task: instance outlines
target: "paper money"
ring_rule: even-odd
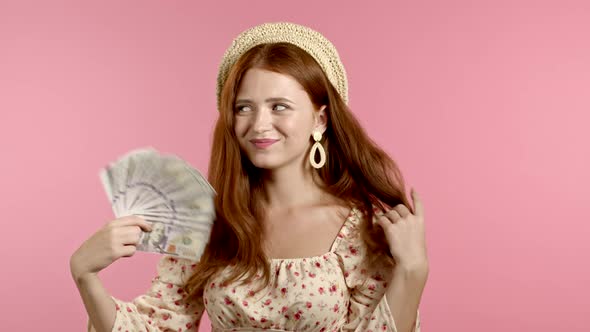
[[[136,250],[172,255],[198,261],[208,241],[215,216],[214,199],[215,191],[199,171],[190,166],[187,162],[176,156],[162,154],[153,148],[149,147],[131,151],[100,170],[99,175],[101,182],[117,218],[130,215],[137,215],[152,225],[152,232],[143,231]]]

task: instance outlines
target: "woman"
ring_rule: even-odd
[[[71,268],[92,324],[99,331],[196,331],[203,312],[207,310],[214,331],[420,331],[419,303],[428,275],[422,203],[412,190],[413,209],[406,198],[402,175],[393,160],[370,140],[346,105],[348,99],[346,75],[335,48],[319,33],[301,25],[283,22],[262,24],[242,32],[226,52],[220,68],[217,91],[219,116],[215,130],[208,178],[216,191],[216,218],[209,243],[199,263],[164,255],[158,265],[158,273],[149,291],[128,303],[107,294],[96,274],[118,258],[132,256],[141,230],[150,231],[150,226],[138,217],[125,217],[112,221],[81,246],[71,259]],[[110,242],[109,248],[101,248],[101,243]]]

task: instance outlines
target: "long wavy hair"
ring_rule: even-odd
[[[231,272],[225,280],[226,284],[245,277],[241,282],[245,282],[261,272],[263,282],[257,291],[270,284],[270,263],[262,248],[265,232],[261,221],[265,212],[260,204],[263,191],[260,170],[255,167],[241,150],[234,129],[235,100],[242,79],[248,69],[259,68],[291,76],[304,88],[316,109],[326,104],[327,126],[322,144],[326,152],[326,164],[319,170],[313,170],[321,179],[323,189],[330,194],[354,205],[364,213],[362,235],[375,259],[384,256],[394,265],[382,228],[366,221],[372,220],[375,206],[384,210],[402,203],[414,212],[405,194],[403,177],[396,163],[369,137],[328,79],[319,65],[312,56],[297,46],[287,43],[268,43],[253,47],[241,56],[231,69],[221,92],[219,115],[214,131],[211,155],[208,171],[208,179],[218,194],[215,199],[216,218],[208,245],[194,271],[185,286],[188,297],[201,296],[208,280],[218,272],[231,266]],[[310,136],[310,147],[313,142]]]

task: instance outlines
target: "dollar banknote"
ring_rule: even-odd
[[[116,218],[131,215],[139,216],[152,225],[152,232],[143,232],[136,249],[140,251],[171,255],[198,261],[208,242],[215,216],[214,199],[215,191],[202,174],[187,162],[176,156],[163,154],[151,147],[131,151],[118,159],[110,163],[100,170],[99,176]]]

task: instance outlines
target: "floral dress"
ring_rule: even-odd
[[[329,252],[319,256],[291,259],[271,259],[271,285],[254,295],[252,290],[255,285],[252,281],[243,285],[236,282],[223,286],[223,276],[227,274],[229,267],[210,280],[204,290],[202,298],[185,302],[186,293],[181,288],[197,262],[164,255],[157,265],[157,273],[148,292],[127,303],[112,296],[116,304],[116,317],[112,331],[197,331],[202,314],[206,310],[211,321],[213,332],[232,331],[388,331],[398,332],[384,293],[392,274],[391,267],[367,264],[367,250],[359,232],[362,213],[353,206]],[[420,332],[420,316],[418,311],[413,332]]]

